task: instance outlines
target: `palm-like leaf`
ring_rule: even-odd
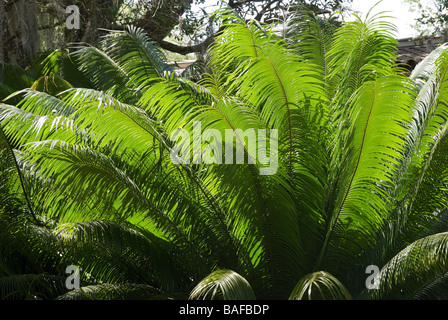
[[[289,298],[291,300],[346,300],[351,299],[350,293],[348,291],[340,281],[332,275],[326,272],[316,272],[304,276],[296,285]]]
[[[342,249],[343,254],[350,253],[354,258],[373,240],[382,227],[388,217],[390,203],[388,197],[388,190],[393,189],[396,183],[395,178],[399,173],[401,164],[400,160],[407,147],[411,143],[408,131],[412,121],[412,90],[411,83],[403,78],[391,77],[383,77],[373,82],[367,82],[357,91],[350,105],[350,113],[348,122],[353,126],[346,131],[341,131],[337,141],[348,141],[342,146],[344,151],[343,155],[334,154],[333,161],[338,165],[342,164],[340,175],[338,175],[334,190],[339,192],[335,197],[334,206],[330,207],[327,234],[317,265],[319,267],[326,254],[327,246],[332,244],[332,237],[341,238],[342,243],[335,239],[335,245],[329,252],[335,254]],[[337,261],[336,256],[329,260]]]
[[[167,295],[148,285],[136,284],[102,284],[98,285],[92,285],[73,290],[61,295],[56,299],[61,300],[143,300],[173,299],[174,295]]]
[[[423,293],[428,287],[437,286],[437,282],[444,284],[440,281],[446,273],[447,233],[441,233],[432,235],[418,240],[406,247],[390,260],[381,270],[376,279],[376,283],[379,288],[371,293],[375,298],[390,299],[412,299]]]
[[[175,76],[159,49],[138,27],[108,34],[98,48],[81,46],[71,55],[95,88],[69,88],[56,94],[25,89],[11,97],[24,97],[17,105],[0,104],[4,156],[16,160],[6,167],[22,177],[24,189],[16,181],[0,190],[9,211],[24,208],[8,195],[11,190],[28,195],[28,211],[34,210],[39,226],[29,223],[5,229],[8,241],[4,257],[27,241],[35,245],[23,251],[25,261],[46,261],[32,270],[23,270],[37,277],[45,270],[61,279],[64,265],[79,264],[84,282],[81,289],[63,293],[62,299],[161,298],[173,298],[174,292],[190,293],[193,299],[305,298],[346,299],[362,294],[366,264],[384,264],[378,298],[393,294],[408,272],[426,266],[424,285],[409,285],[405,296],[424,296],[443,285],[445,234],[431,235],[446,229],[446,180],[447,47],[438,49],[407,78],[396,74],[393,62],[396,52],[392,26],[379,15],[337,27],[308,13],[298,22],[294,39],[285,39],[263,24],[246,21],[227,10],[218,15],[224,25],[209,53],[208,70],[197,83]],[[213,144],[204,135],[209,129],[222,138],[230,130],[237,134],[211,157],[207,152]],[[173,138],[181,127],[192,142],[185,150],[185,161],[172,160],[179,142]],[[6,275],[19,264],[5,259],[1,275]],[[260,150],[270,156],[274,169],[259,157]],[[237,150],[244,152],[244,163],[234,163]],[[251,139],[249,131],[268,134],[265,138]]]
[[[190,295],[189,299],[196,299],[227,300],[251,300],[255,299],[254,293],[249,283],[241,276],[235,272],[230,270],[217,270],[203,279],[193,290]]]

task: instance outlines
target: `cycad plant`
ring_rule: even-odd
[[[110,32],[98,47],[79,46],[71,55],[94,88],[71,88],[57,95],[34,90],[19,91],[25,97],[16,105],[1,104],[2,148],[10,160],[3,170],[14,174],[1,196],[16,195],[14,199],[2,206],[2,251],[0,284],[2,297],[63,299],[174,298],[211,299],[397,299],[446,297],[447,248],[447,175],[448,47],[440,46],[406,78],[394,62],[397,54],[394,27],[379,15],[337,26],[306,11],[281,31],[253,21],[248,22],[227,10],[218,14],[223,26],[208,54],[208,71],[198,83],[177,76],[159,49],[139,28]],[[81,287],[70,291],[64,284],[67,265],[79,266]],[[217,143],[229,130],[235,134],[231,141]],[[372,266],[380,268],[372,282],[368,277]],[[234,157],[243,150],[245,156],[238,163]],[[179,132],[184,134],[181,146]]]

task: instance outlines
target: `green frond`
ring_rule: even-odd
[[[2,173],[7,170],[13,171],[13,175],[10,175],[3,181],[4,185],[16,185],[14,189],[6,190],[2,190],[4,191],[13,193],[17,192],[20,198],[24,199],[25,202],[30,215],[35,219],[33,205],[30,199],[29,188],[24,177],[18,162],[14,151],[8,138],[5,134],[2,123],[0,121],[0,145],[1,165],[0,169]]]
[[[122,67],[105,52],[98,48],[92,47],[81,47],[73,53],[73,55],[79,65],[79,69],[90,81],[96,89],[112,94],[122,101],[128,101],[136,98],[132,97],[136,94],[127,86],[130,80],[130,77]]]
[[[328,211],[327,224],[327,234],[316,267],[320,268],[323,260],[327,259],[337,261],[344,258],[338,256],[338,252],[349,254],[354,258],[366,248],[374,245],[374,238],[387,221],[391,204],[389,194],[394,189],[403,167],[403,156],[412,141],[409,131],[412,121],[413,109],[413,95],[412,84],[408,79],[398,76],[387,76],[371,82],[364,83],[350,102],[350,114],[347,120],[348,130],[339,130],[337,140],[343,143],[335,148],[332,155],[332,172],[339,174],[334,178],[330,178],[330,183],[336,183],[331,187],[337,194],[331,195]],[[324,258],[328,252],[332,257]],[[331,244],[331,251],[327,246]]]
[[[368,294],[377,299],[414,299],[416,295],[421,293],[428,286],[434,285],[434,281],[440,280],[447,272],[447,243],[448,237],[447,233],[439,233],[422,238],[412,243],[397,254],[388,262],[382,267],[380,273],[376,276],[375,283],[379,288],[369,291]]]
[[[251,287],[247,280],[237,273],[231,270],[222,269],[214,272],[207,276],[199,283],[195,287],[190,294],[189,299],[194,300],[254,300],[255,296]]]
[[[268,40],[266,31],[257,23],[248,23],[242,18],[236,15],[229,15],[228,11],[220,15],[223,23],[226,27],[217,37],[210,50],[210,60],[212,65],[219,65],[221,70],[225,70],[231,72],[234,70],[240,65],[244,66],[250,63],[250,59],[257,57],[261,46]]]
[[[59,115],[70,116],[77,110],[71,105],[63,102],[60,97],[47,92],[43,92],[35,90],[30,89],[26,89],[22,91],[24,93],[24,97],[17,107],[30,112],[41,115],[48,115],[53,114]],[[65,90],[71,89],[70,87]]]
[[[393,74],[393,66],[397,53],[397,42],[394,35],[396,29],[395,26],[386,20],[383,12],[372,16],[367,16],[363,22],[358,16],[355,21],[346,23],[336,31],[332,46],[328,53],[329,62],[328,67],[330,71],[328,80],[332,89],[332,95],[334,94],[339,104],[344,104],[350,97],[364,82],[373,80],[382,76]]]
[[[142,29],[130,25],[126,31],[114,31],[107,35],[102,42],[102,46],[107,54],[127,73],[130,79],[129,86],[138,91],[155,80],[155,79],[167,76],[174,71],[172,67],[168,63],[161,49],[156,42],[150,40],[146,34]]]
[[[96,90],[101,90],[115,97],[122,102],[135,103],[140,97],[140,90],[151,83],[159,81],[164,77],[169,77],[174,71],[172,67],[167,63],[166,58],[158,45],[149,39],[142,29],[130,26],[126,31],[110,31],[104,38],[101,43],[99,48],[86,46],[80,47],[72,54],[79,64],[79,68],[94,85]]]
[[[47,300],[56,298],[58,294],[62,294],[65,290],[65,280],[63,276],[43,274],[21,274],[19,275],[12,275],[0,277],[0,296],[1,300]]]
[[[145,283],[160,286],[167,290],[175,288],[176,284],[172,265],[173,259],[167,252],[173,247],[169,242],[155,236],[148,231],[125,223],[103,220],[89,220],[70,223],[62,223],[52,230],[53,233],[65,250],[63,260],[67,265],[76,264],[82,271],[83,276],[91,281],[112,283],[112,280],[120,279],[128,282]],[[105,266],[102,272],[101,263]]]
[[[351,300],[351,295],[345,287],[338,279],[328,272],[319,271],[304,276],[295,286],[288,300]]]
[[[286,39],[297,54],[321,69],[322,79],[326,79],[329,69],[328,53],[333,44],[333,38],[338,26],[336,22],[330,17],[327,19],[321,17],[307,10],[299,10],[293,17],[291,22],[286,31]]]
[[[51,115],[41,115],[26,110],[26,108],[18,108],[13,106],[0,104],[0,119],[5,127],[4,132],[8,138],[12,146],[18,149],[22,149],[25,144],[31,141],[42,139],[59,138],[63,138],[67,141],[74,141],[76,137],[73,120],[62,115],[57,117],[57,110],[52,108],[53,112],[47,112]],[[39,104],[38,110],[33,111],[45,113],[45,107],[57,106],[51,102],[47,105]]]
[[[155,300],[172,298],[172,295],[167,295],[153,287],[148,285],[127,283],[128,284],[100,284],[85,286],[78,289],[75,289],[57,297],[57,300],[149,300],[153,299]]]
[[[414,241],[415,234],[424,233],[437,219],[437,214],[447,206],[445,191],[447,183],[446,178],[446,164],[448,160],[446,156],[446,135],[448,124],[448,51],[446,48],[436,52],[437,58],[429,55],[428,60],[422,63],[428,67],[420,69],[419,76],[415,73],[416,89],[418,93],[415,101],[416,107],[415,113],[414,136],[415,142],[412,149],[408,172],[402,184],[404,191],[408,193],[403,198],[403,203],[408,204],[406,229],[409,231],[408,236]]]
[[[417,64],[411,73],[410,78],[414,80],[421,85],[427,82],[428,79],[436,72],[437,66],[436,61],[444,51],[448,48],[448,44],[444,44],[439,46],[429,53],[430,54],[424,58],[421,62]]]

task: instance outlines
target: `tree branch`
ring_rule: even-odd
[[[236,8],[244,5],[248,3],[261,2],[265,1],[263,0],[241,0],[236,2],[232,1],[229,1],[228,5],[232,8]]]
[[[183,46],[179,45],[163,40],[158,42],[161,47],[166,50],[177,53],[185,55],[185,54],[199,52],[204,52],[211,44],[214,40],[215,36],[214,34],[198,44],[189,46]]]

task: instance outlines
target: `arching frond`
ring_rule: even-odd
[[[55,299],[60,294],[64,293],[65,289],[65,278],[62,276],[43,274],[21,274],[19,275],[12,275],[0,277],[0,296],[2,300],[46,300]]]
[[[217,270],[206,277],[192,290],[189,299],[196,300],[254,300],[255,296],[250,284],[239,274],[231,270]]]
[[[173,296],[164,294],[164,293],[148,285],[127,283],[125,284],[100,284],[81,287],[80,289],[75,289],[57,297],[57,300],[143,300],[141,299],[150,300],[167,299]]]
[[[397,42],[394,35],[396,27],[384,18],[384,13],[379,13],[371,16],[369,12],[364,21],[355,15],[356,20],[352,22],[348,22],[336,31],[332,46],[328,54],[330,71],[328,80],[331,84],[332,91],[339,105],[343,105],[350,97],[364,82],[373,80],[379,77],[386,75],[393,74],[394,63],[397,52]]]
[[[330,196],[331,202],[328,207],[327,228],[326,236],[316,268],[326,259],[337,261],[344,258],[338,256],[338,250],[345,254],[349,253],[353,258],[357,257],[365,248],[373,245],[376,234],[380,231],[388,217],[390,206],[390,198],[388,193],[395,188],[396,178],[403,169],[402,158],[409,145],[412,143],[409,131],[412,121],[413,96],[412,83],[405,78],[397,76],[382,77],[375,81],[365,83],[357,92],[350,104],[350,115],[348,121],[348,130],[339,130],[337,140],[343,143],[335,148],[332,157],[332,165],[339,166],[332,172],[338,174],[336,178],[332,178],[333,190],[338,193]],[[328,254],[336,256],[323,258]]]
[[[329,70],[329,57],[328,53],[333,45],[334,34],[337,30],[338,24],[332,17],[326,18],[321,17],[305,9],[302,9],[292,16],[292,21],[286,31],[286,39],[299,56],[309,61],[314,65],[320,68],[322,76],[322,80],[326,80]]]
[[[31,201],[29,191],[29,186],[27,185],[13,149],[7,137],[4,132],[2,124],[0,122],[0,156],[1,162],[0,171],[3,177],[2,178],[3,190],[0,194],[1,198],[6,197],[2,200],[9,200],[6,198],[10,198],[8,194],[17,194],[19,199],[23,198],[30,215],[35,219],[34,207]],[[5,206],[9,201],[5,201]]]
[[[378,299],[412,299],[423,290],[427,286],[433,285],[434,281],[445,275],[447,271],[447,245],[448,235],[445,233],[439,233],[417,240],[405,248],[396,255],[386,264],[382,267],[380,272],[376,277],[375,284],[379,288],[368,293]]]
[[[119,63],[111,58],[108,53],[98,48],[85,46],[78,49],[72,54],[79,64],[79,68],[96,88],[112,94],[122,101],[132,101],[134,93],[129,87],[130,76],[126,72]]]
[[[301,279],[299,281],[294,288],[289,298],[291,300],[351,300],[351,295],[340,281],[328,272],[319,271],[306,275]]]
[[[110,32],[104,39],[102,45],[107,53],[129,76],[130,80],[129,85],[133,88],[138,90],[149,84],[156,78],[162,77],[173,72],[172,68],[167,62],[165,57],[157,43],[150,40],[144,30],[130,25],[126,31],[118,31]],[[118,42],[121,46],[116,46]]]
[[[436,214],[447,206],[447,200],[444,194],[446,187],[446,164],[448,160],[446,156],[446,134],[448,127],[448,50],[445,46],[444,50],[437,50],[422,64],[428,67],[421,66],[419,72],[414,74],[418,93],[415,101],[416,105],[415,115],[414,136],[415,143],[412,149],[408,173],[402,185],[407,193],[403,200],[409,204],[409,213],[407,227],[412,233],[424,230],[435,218]]]
[[[105,220],[89,220],[77,222],[59,224],[52,232],[65,249],[63,260],[68,265],[77,265],[82,271],[81,278],[85,281],[107,282],[111,283],[123,277],[127,282],[151,284],[169,290],[176,287],[176,277],[173,273],[173,258],[169,256],[168,251],[173,246],[167,241],[155,236],[147,230],[139,229],[134,226]],[[101,264],[107,266],[102,269]]]

